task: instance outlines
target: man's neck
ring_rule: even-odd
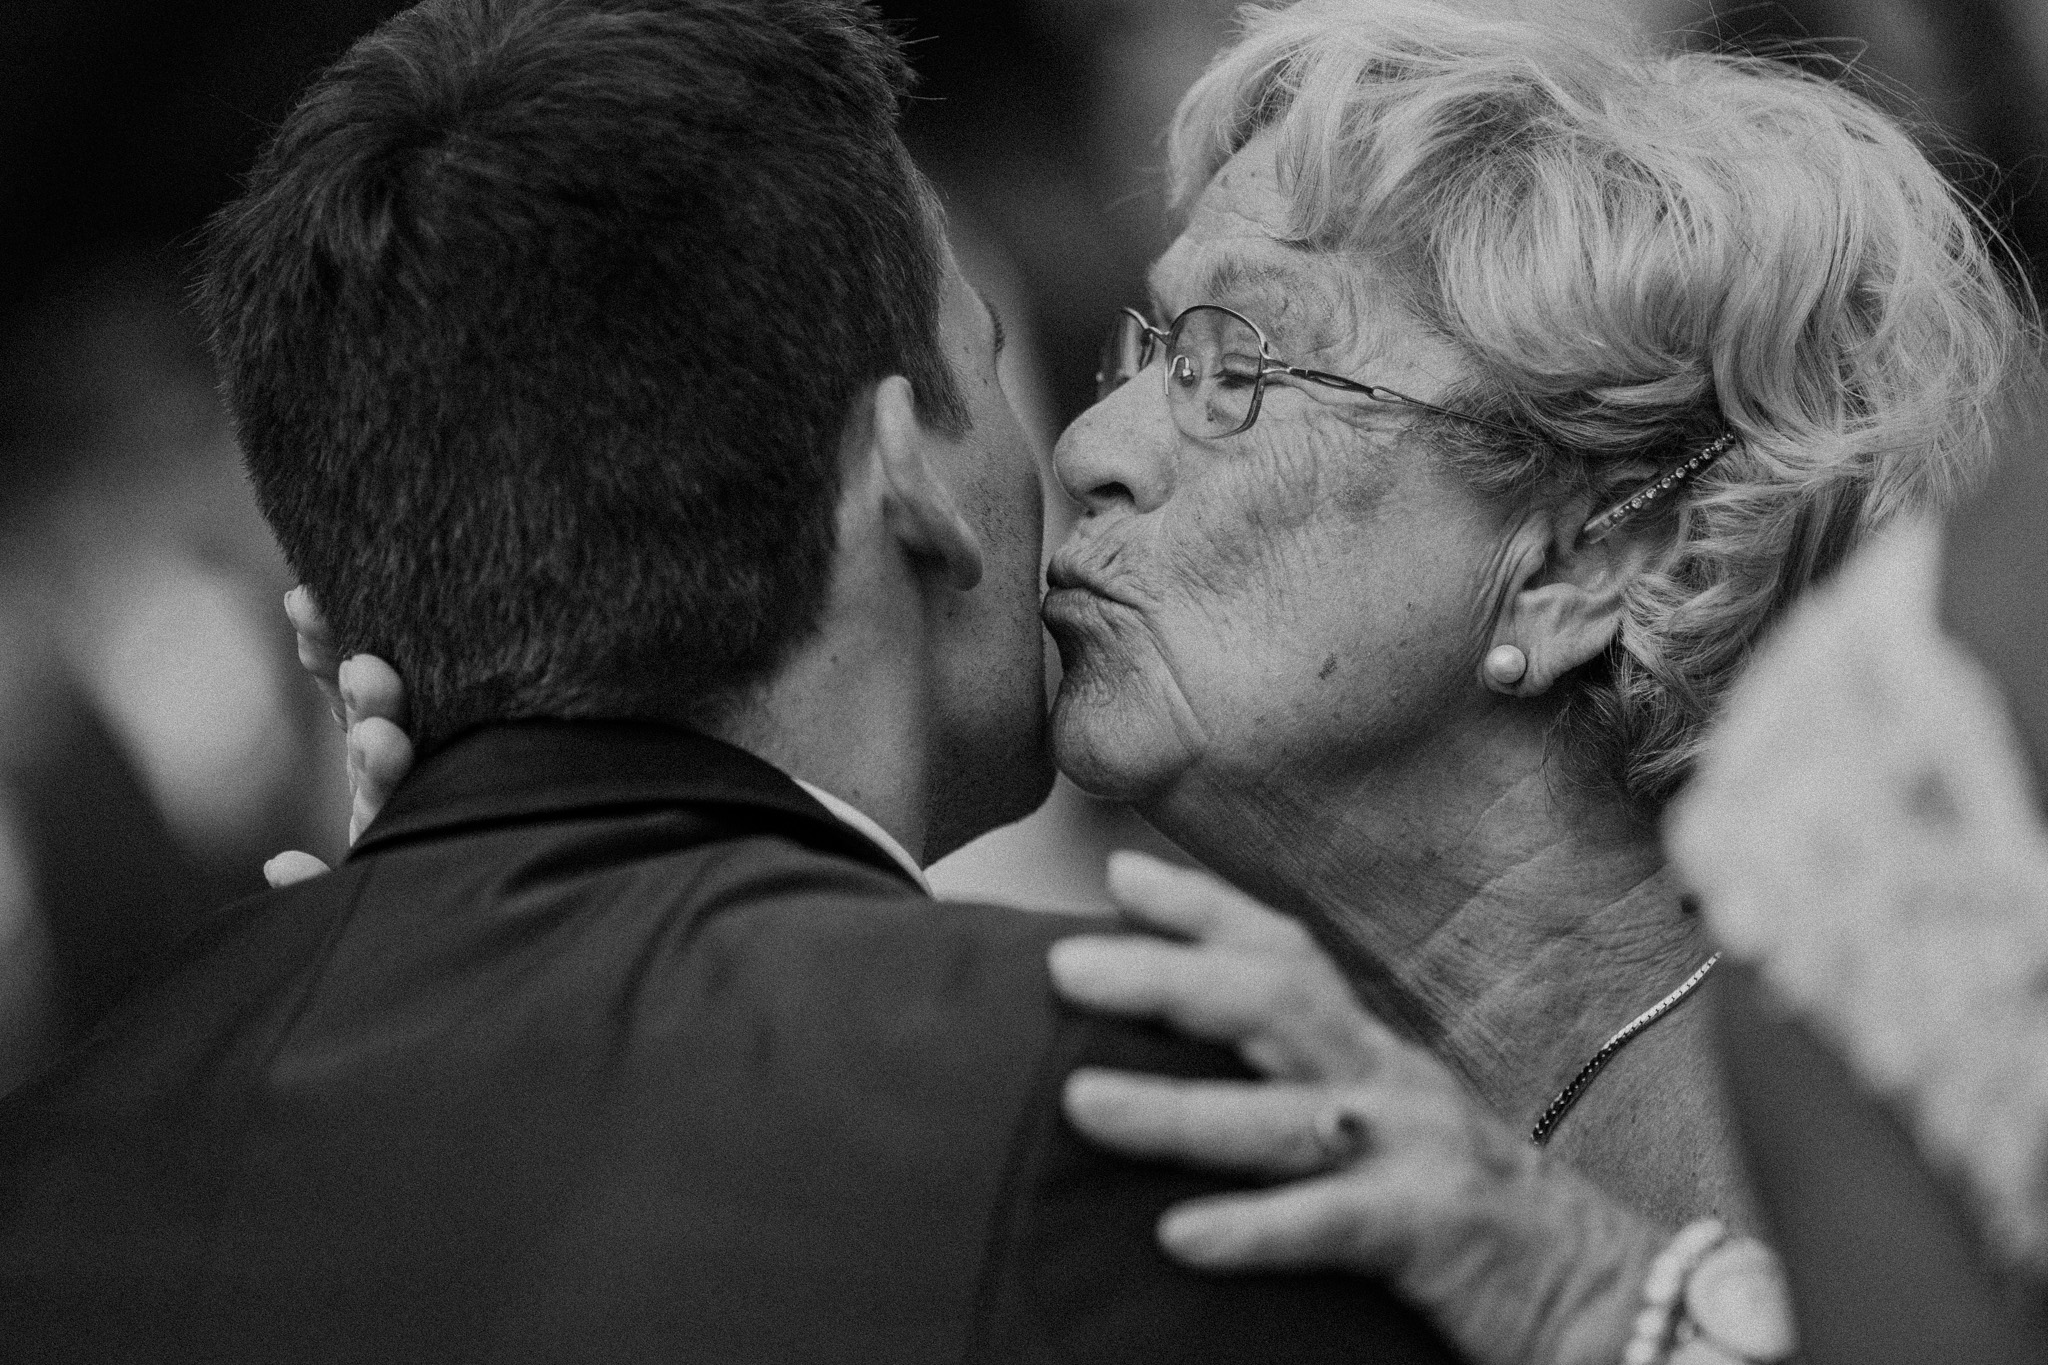
[[[1500,1112],[1520,1116],[1537,1110],[1614,1031],[1668,991],[1705,956],[1699,935],[1664,870],[1655,839],[1612,803],[1578,791],[1544,766],[1541,733],[1522,743],[1510,735],[1474,746],[1475,757],[1436,752],[1352,781],[1310,788],[1292,771],[1265,784],[1202,792],[1189,783],[1147,816],[1234,882],[1312,925],[1342,961],[1367,1004],[1455,1065]]]
[[[933,748],[924,676],[914,650],[892,650],[882,638],[829,630],[799,649],[772,680],[704,729],[852,805],[887,831],[921,865],[926,865]]]

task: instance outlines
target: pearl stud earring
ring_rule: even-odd
[[[1511,644],[1503,644],[1490,650],[1484,662],[1484,673],[1489,683],[1500,688],[1511,687],[1522,679],[1527,670],[1527,657],[1521,649]]]

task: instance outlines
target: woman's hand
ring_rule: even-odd
[[[1232,1046],[1271,1082],[1192,1081],[1092,1070],[1075,1072],[1065,1093],[1068,1117],[1090,1138],[1124,1154],[1296,1183],[1192,1201],[1168,1211],[1158,1231],[1166,1251],[1189,1265],[1213,1271],[1340,1269],[1386,1277],[1475,1361],[1616,1361],[1628,1340],[1644,1273],[1665,1235],[1544,1154],[1484,1107],[1432,1055],[1396,1037],[1358,1006],[1341,975],[1305,930],[1210,877],[1126,852],[1111,858],[1110,887],[1128,922],[1167,937],[1087,936],[1064,940],[1051,950],[1053,980],[1069,1001],[1104,1012],[1163,1020],[1194,1036]]]
[[[330,710],[346,730],[347,767],[351,801],[349,840],[353,844],[415,762],[412,743],[404,731],[406,712],[402,680],[386,661],[364,653],[342,660],[336,655],[331,634],[307,590],[301,585],[286,595],[284,606],[297,634],[300,663],[328,698]],[[306,852],[286,851],[266,862],[263,872],[272,888],[287,886],[330,870],[324,861]]]

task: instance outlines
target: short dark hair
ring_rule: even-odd
[[[408,680],[417,737],[430,746],[487,719],[658,716],[666,698],[714,704],[768,675],[820,617],[834,542],[840,436],[852,403],[871,381],[907,374],[925,419],[957,434],[968,418],[936,336],[942,277],[938,209],[896,133],[909,74],[897,43],[860,0],[426,0],[362,40],[315,83],[258,161],[244,194],[208,227],[200,292],[256,494],[292,568],[311,589],[343,648],[387,656]]]

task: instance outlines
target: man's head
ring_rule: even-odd
[[[256,492],[291,564],[321,604],[342,648],[384,654],[409,681],[418,737],[429,746],[478,721],[525,716],[684,718],[710,711],[763,680],[814,630],[828,594],[847,415],[885,376],[904,375],[922,428],[957,438],[971,427],[970,406],[940,341],[948,266],[931,197],[896,138],[897,103],[908,76],[896,46],[856,0],[427,0],[358,44],[309,92],[209,235],[204,294]]]

